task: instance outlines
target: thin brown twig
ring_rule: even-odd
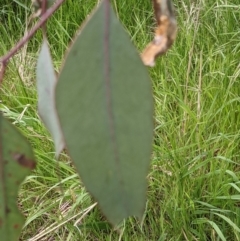
[[[7,64],[10,58],[14,56],[33,36],[45,23],[59,7],[63,4],[65,0],[59,0],[41,16],[41,18],[31,30],[14,46],[7,54],[0,58],[0,66],[2,66],[2,68],[0,71],[6,70],[5,69]]]
[[[46,12],[47,8],[47,0],[42,0],[41,9],[42,7],[41,12],[41,16]]]
[[[42,17],[46,12],[47,10],[47,0],[42,0],[41,9],[41,19]],[[42,28],[43,36],[46,37],[46,31],[47,33],[46,26],[46,21],[42,26]]]

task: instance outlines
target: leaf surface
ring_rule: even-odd
[[[151,84],[147,71],[127,34],[116,17],[110,5],[109,1],[103,0],[80,31],[73,44],[68,54],[56,88],[56,105],[67,148],[86,187],[98,202],[103,212],[111,223],[115,225],[130,215],[142,216],[145,206],[147,184],[146,180],[151,152],[153,133],[153,102]]]
[[[54,95],[55,87],[57,81],[54,69],[52,62],[47,40],[44,38],[41,50],[39,56],[37,64],[37,80],[38,102],[38,106],[39,114],[44,123],[51,134],[53,138],[56,152],[56,156],[58,156],[64,147],[64,141],[61,129],[60,128],[59,122],[56,111]]]
[[[18,241],[21,230],[24,223],[24,219],[21,213],[19,212],[17,204],[17,198],[18,190],[20,185],[24,179],[36,165],[34,158],[33,153],[29,144],[25,138],[6,120],[0,114],[0,233],[1,241]]]

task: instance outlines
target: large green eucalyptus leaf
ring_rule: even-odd
[[[18,241],[21,230],[24,223],[24,219],[18,209],[17,204],[17,198],[18,190],[20,185],[24,179],[36,165],[33,160],[34,156],[30,146],[26,139],[0,114],[0,241]]]
[[[153,131],[153,101],[149,76],[127,34],[116,17],[108,0],[103,0],[80,31],[73,44],[67,56],[56,87],[56,105],[67,148],[86,187],[98,202],[104,214],[114,225],[130,215],[142,216],[144,209],[147,183],[146,178],[148,170],[151,150]]]

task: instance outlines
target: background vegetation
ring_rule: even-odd
[[[240,16],[240,4],[238,0],[212,0],[206,1],[174,0],[179,27],[178,36],[174,45],[167,55],[158,60],[156,66],[148,71],[151,75],[155,102],[155,135],[151,166],[148,177],[149,184],[146,211],[141,223],[134,218],[127,219],[119,228],[119,232],[112,230],[97,208],[93,206],[94,202],[83,187],[67,155],[63,154],[59,163],[54,158],[52,139],[40,121],[36,108],[37,99],[35,81],[35,72],[36,60],[41,41],[40,33],[35,36],[24,49],[19,52],[10,63],[1,91],[0,100],[0,110],[22,131],[32,144],[38,163],[37,169],[26,179],[19,193],[19,206],[26,217],[26,222],[22,232],[21,240],[136,240],[172,241],[183,240],[240,240],[240,94],[240,30],[239,26]],[[96,3],[96,0],[66,0],[65,4],[50,20],[48,26],[51,48],[55,66],[58,71],[66,49],[79,26],[88,15]],[[140,52],[151,39],[155,23],[150,1],[134,0],[113,1],[114,9]],[[0,55],[4,54],[25,33],[30,15],[30,1],[2,0],[0,8]]]

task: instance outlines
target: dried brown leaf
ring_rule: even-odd
[[[177,26],[175,18],[173,11],[173,8],[170,0],[153,0],[153,3],[156,20],[158,25],[155,31],[155,36],[152,42],[149,43],[142,53],[141,56],[143,63],[148,66],[154,66],[155,62],[155,60],[157,57],[166,53],[173,43],[176,37],[177,30]]]

